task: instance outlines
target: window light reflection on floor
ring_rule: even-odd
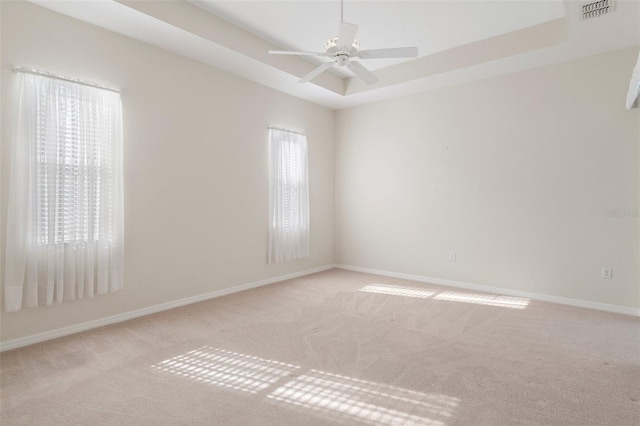
[[[292,380],[270,393],[267,398],[320,412],[328,416],[359,423],[381,425],[446,425],[445,421],[452,416],[454,410],[459,404],[459,398],[436,394],[426,394],[383,384],[356,379],[315,370],[311,371]]]
[[[470,303],[513,308],[518,309],[522,309],[529,305],[529,299],[514,297],[490,295],[455,292],[442,292],[435,296],[433,299]]]
[[[484,294],[466,293],[454,291],[439,292],[422,288],[395,285],[381,284],[370,284],[357,290],[362,292],[419,298],[431,298],[437,300],[441,300],[468,303],[517,309],[523,309],[529,305],[529,299],[524,298]]]
[[[331,418],[348,424],[445,426],[447,419],[451,418],[460,402],[458,398],[445,395],[424,393],[385,384],[362,380],[315,370],[304,370],[299,366],[211,347],[205,346],[151,365],[155,369],[205,384],[254,395],[259,398],[263,396],[272,403],[298,409],[312,410],[325,418]]]
[[[364,287],[359,290],[364,292],[384,294],[404,296],[420,298],[428,298],[432,296],[436,292],[432,291],[428,291],[424,289],[402,286],[394,285],[376,284],[372,284]]]
[[[293,365],[205,346],[200,348],[166,360],[152,366],[157,369],[205,383],[254,394],[259,392],[284,377],[301,368]]]

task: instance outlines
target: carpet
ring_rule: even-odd
[[[0,354],[1,425],[398,425],[415,426],[492,425],[640,425],[640,319],[632,317],[518,298],[474,292],[349,271],[334,269],[124,322]]]

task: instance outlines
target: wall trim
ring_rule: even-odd
[[[340,264],[329,264],[323,266],[253,282],[243,284],[169,302],[73,325],[28,336],[10,340],[0,343],[0,352],[6,351],[105,326],[122,322],[155,313],[259,287],[336,268],[350,271],[366,273],[452,287],[511,296],[528,298],[534,300],[633,316],[640,317],[640,309],[602,303],[502,288],[466,282],[429,277]]]
[[[191,304],[255,288],[332,269],[336,266],[329,264],[323,266],[253,282],[243,284],[165,303],[89,321],[28,336],[5,341],[0,343],[0,352],[6,351],[34,344],[77,333],[121,322]]]
[[[339,269],[366,273],[427,283],[478,291],[510,296],[521,297],[539,301],[554,303],[608,312],[633,316],[640,317],[640,309],[622,306],[549,295],[537,293],[533,293],[472,283],[401,273],[347,265],[337,264],[334,266]]]

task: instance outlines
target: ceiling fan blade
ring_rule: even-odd
[[[281,51],[272,50],[268,51],[269,54],[282,55],[289,55],[310,56],[315,56],[313,55],[322,56],[326,56],[326,53],[322,52],[315,52],[293,51]]]
[[[366,84],[371,85],[376,83],[381,80],[379,78],[357,61],[351,61],[347,63],[347,67],[358,77],[363,80]]]
[[[318,67],[308,74],[303,77],[302,78],[299,82],[300,83],[305,83],[311,81],[334,64],[334,62],[327,62]]]
[[[338,47],[344,46],[351,49],[354,40],[356,36],[358,30],[358,26],[356,25],[344,22],[341,22],[339,28],[338,43]]]
[[[401,47],[399,48],[387,48],[379,49],[363,50],[359,52],[357,56],[362,59],[385,58],[401,58],[418,57],[418,51],[417,47]]]

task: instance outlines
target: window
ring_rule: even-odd
[[[113,183],[113,158],[114,130],[113,103],[103,97],[111,95],[94,90],[78,90],[78,85],[61,84],[54,80],[52,86],[43,90],[36,95],[36,108],[37,200],[38,244],[56,244],[100,241],[101,232],[103,239],[110,241],[113,225],[111,218]]]
[[[268,252],[268,259],[270,263],[280,262],[303,258],[309,256],[309,202],[307,144],[306,135],[274,128],[269,129],[270,185],[269,243]]]
[[[20,99],[16,137],[13,143],[5,276],[5,303],[7,311],[19,310],[23,306],[33,307],[44,304],[118,290],[123,286],[123,269],[122,150],[122,117],[120,97],[116,92],[67,80],[56,76],[19,72]]]

